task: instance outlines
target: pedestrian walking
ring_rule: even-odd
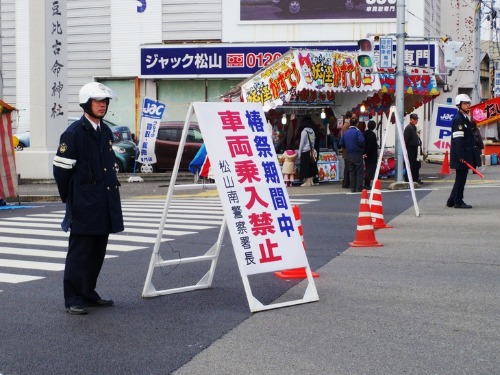
[[[363,134],[358,128],[358,119],[354,116],[350,121],[350,126],[346,132],[342,136],[340,142],[341,147],[346,148],[349,171],[349,177],[351,192],[361,192],[363,188],[364,178],[363,152],[365,145],[365,140]]]
[[[456,169],[455,178],[455,182],[446,204],[449,207],[469,209],[473,207],[465,203],[463,199],[464,193],[464,188],[466,183],[468,172],[468,168],[465,162],[467,162],[474,168],[481,165],[479,155],[474,151],[476,147],[476,142],[473,132],[473,127],[471,123],[470,113],[471,100],[469,96],[465,94],[459,94],[455,99],[455,103],[459,110],[455,116],[452,123],[452,132],[450,150],[450,167]]]
[[[58,149],[53,161],[53,173],[62,202],[66,203],[66,212],[61,226],[64,231],[70,230],[68,252],[66,258],[63,283],[65,306],[68,313],[78,315],[88,314],[88,306],[112,306],[115,302],[101,298],[96,289],[97,280],[105,257],[109,234],[124,231],[119,189],[120,184],[114,168],[115,158],[112,147],[113,141],[113,134],[110,128],[101,121],[107,113],[109,102],[115,97],[115,93],[107,87],[97,82],[91,82],[81,88],[79,94],[79,102],[84,112],[83,116],[68,127],[61,136]]]

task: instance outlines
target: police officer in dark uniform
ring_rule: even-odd
[[[66,205],[66,215],[61,225],[64,231],[70,230],[68,253],[66,259],[63,286],[66,311],[71,314],[82,315],[88,313],[87,306],[112,306],[114,301],[102,299],[96,291],[97,280],[104,260],[109,234],[119,232],[124,230],[119,190],[120,185],[114,167],[115,159],[112,147],[113,137],[111,129],[101,121],[107,112],[110,100],[116,97],[115,93],[109,88],[97,82],[92,82],[83,86],[79,93],[79,102],[84,111],[82,118],[70,125],[60,137],[60,144],[53,162],[53,172],[61,199]]]
[[[417,114],[413,113],[410,116],[410,120],[409,124],[405,127],[404,132],[404,140],[407,151],[409,163],[409,168],[411,172],[413,182],[422,183],[419,174],[420,164],[418,160],[419,151],[420,143],[420,139],[418,135],[416,126],[420,117]],[[405,181],[408,181],[408,176],[406,173],[405,177]]]
[[[455,99],[455,103],[459,110],[453,120],[452,127],[450,154],[450,167],[456,169],[455,183],[446,204],[448,207],[461,208],[472,208],[472,206],[467,204],[463,201],[463,195],[468,173],[468,168],[464,162],[466,161],[474,167],[480,166],[481,162],[477,155],[474,151],[475,143],[471,121],[469,115],[471,103],[470,97],[465,94],[459,94]]]

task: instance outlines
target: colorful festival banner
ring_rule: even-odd
[[[478,126],[488,125],[494,122],[500,121],[500,97],[494,98],[473,106],[471,108],[472,117]]]
[[[317,93],[323,93],[318,97],[322,99],[333,92],[375,92],[381,89],[380,79],[376,73],[376,67],[371,70],[362,69],[357,60],[357,54],[334,51],[299,50],[291,50],[276,61],[260,71],[243,83],[241,87],[242,99],[246,102],[256,102],[261,104],[265,111],[295,100],[301,97],[304,90],[308,90]]]
[[[407,67],[404,79],[405,111],[406,114],[410,113],[440,94],[437,85],[435,76],[428,70],[424,68],[412,67]],[[396,82],[395,69],[384,69],[378,68],[378,74],[380,78],[381,89],[376,93],[360,103],[355,110],[358,115],[361,113],[360,108],[364,106],[367,114],[373,115],[378,114],[380,115],[384,113],[389,114],[390,108],[393,104],[396,90]]]

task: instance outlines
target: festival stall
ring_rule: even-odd
[[[484,155],[500,154],[500,145],[498,127],[498,122],[500,122],[500,97],[497,97],[478,104],[471,107],[471,113],[473,119],[481,130],[481,133],[486,140],[485,142]]]
[[[15,108],[0,100],[0,153],[2,164],[0,170],[0,198],[17,197],[18,195],[18,182],[15,161],[13,140],[12,131],[12,123],[11,112],[15,110]]]
[[[336,127],[342,127],[342,115],[349,110],[355,111],[360,119],[373,117],[378,124],[380,115],[388,115],[395,98],[395,69],[377,69],[374,63],[371,69],[363,68],[358,61],[358,53],[321,50],[300,50],[292,49],[277,60],[245,80],[223,97],[227,100],[237,98],[242,101],[260,103],[266,112],[277,144],[283,148],[298,148],[299,130],[298,116],[309,115],[322,123],[324,132],[321,136],[326,138],[326,127],[333,122]],[[439,94],[435,77],[425,68],[408,68],[405,77],[405,113],[410,113]],[[330,160],[337,157],[329,155],[325,159]],[[339,173],[334,173],[336,181]]]

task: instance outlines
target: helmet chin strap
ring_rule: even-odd
[[[92,111],[92,102],[91,104],[92,99],[89,99],[86,104],[81,104],[81,106],[85,113],[86,113],[93,118],[101,120],[103,118],[104,118],[107,113],[108,109],[108,107],[106,107],[106,111],[105,111],[104,115],[100,116],[96,114]]]
[[[92,112],[92,110],[88,110],[90,111],[84,111],[92,117],[100,120],[105,117],[105,116],[107,112],[107,109],[106,112],[105,111],[104,115],[100,116]]]

